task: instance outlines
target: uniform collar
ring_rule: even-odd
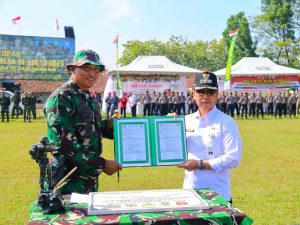
[[[205,119],[207,122],[207,120],[210,121],[214,119],[218,110],[216,107],[217,106],[214,106],[211,111],[209,111],[206,115],[202,116],[200,116],[199,111],[199,110],[193,114],[193,117],[196,119]]]
[[[91,95],[91,92],[87,90],[82,90],[76,82],[71,79],[67,82],[74,91],[80,93],[87,95],[87,94],[90,95]]]

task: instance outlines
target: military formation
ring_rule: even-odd
[[[289,117],[293,118],[300,113],[300,98],[293,92],[280,92],[274,96],[271,92],[267,95],[264,95],[260,92],[253,92],[249,94],[248,92],[220,92],[216,106],[219,109],[226,114],[236,118],[248,119],[249,117],[256,118],[264,118],[265,115],[272,116],[276,118]],[[169,113],[175,112],[179,115],[189,114],[197,111],[198,109],[193,97],[193,92],[189,91],[186,97],[183,92],[152,92],[146,91],[144,95],[138,97],[136,101],[143,105],[143,109],[142,116],[163,116]],[[115,92],[108,93],[105,99],[106,107],[105,113],[107,118],[109,118],[113,115],[115,110],[119,108],[119,103],[120,101]],[[132,92],[128,97],[132,96]]]
[[[24,94],[22,98],[20,92],[16,91],[12,98],[2,93],[0,97],[1,115],[1,121],[4,122],[9,122],[10,120],[10,109],[12,105],[11,114],[11,118],[17,118],[17,119],[23,114],[24,123],[25,122],[31,122],[32,119],[36,120],[36,106],[37,98],[34,94],[26,92]],[[25,109],[23,109],[20,105],[21,101]]]
[[[299,114],[299,97],[293,92],[278,92],[278,94],[274,96],[271,92],[266,96],[264,97],[261,92],[257,93],[253,92],[250,94],[247,92],[242,92],[240,93],[236,92],[233,94],[232,92],[228,93],[223,92],[219,93],[219,97],[216,105],[218,109],[225,113],[234,117],[235,115],[239,118],[246,119],[250,117],[263,118],[266,113],[269,116],[273,116],[276,118],[280,118],[289,116],[291,118],[295,118],[297,113]]]

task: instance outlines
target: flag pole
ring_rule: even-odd
[[[238,32],[240,32],[236,29],[234,30],[233,30],[229,33],[229,37],[233,37],[232,38],[230,42],[230,46],[226,71],[224,82],[224,90],[229,90],[230,93],[231,89],[231,68],[234,55],[234,47]]]
[[[121,92],[122,87],[121,86],[121,82],[119,74],[119,60],[118,45],[119,39],[119,35],[118,33],[114,41],[113,40],[113,44],[116,44],[116,92],[118,97],[120,97],[122,93]]]

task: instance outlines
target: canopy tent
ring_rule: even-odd
[[[131,92],[137,95],[144,95],[147,89],[151,95],[154,90],[157,93],[167,91],[184,92],[185,96],[187,91],[186,76],[201,74],[201,71],[181,65],[175,63],[171,61],[165,56],[139,56],[133,61],[127,65],[119,68],[119,74],[121,81],[122,87],[122,91],[127,93]],[[109,76],[104,92],[104,100],[106,96],[107,96],[108,92],[112,92],[116,91],[116,70],[109,71]],[[103,110],[105,107],[105,102],[103,102]]]
[[[268,58],[262,57],[245,57],[232,66],[231,71],[231,90],[257,90],[264,91],[272,89],[278,89],[280,90],[289,88],[293,88],[298,89],[300,80],[300,70],[279,65],[275,63]],[[219,79],[219,89],[223,91],[224,83],[224,79],[226,72],[226,68],[214,72]]]

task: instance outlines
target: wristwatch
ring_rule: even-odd
[[[203,160],[199,160],[198,169],[201,170],[205,169],[205,165]]]

